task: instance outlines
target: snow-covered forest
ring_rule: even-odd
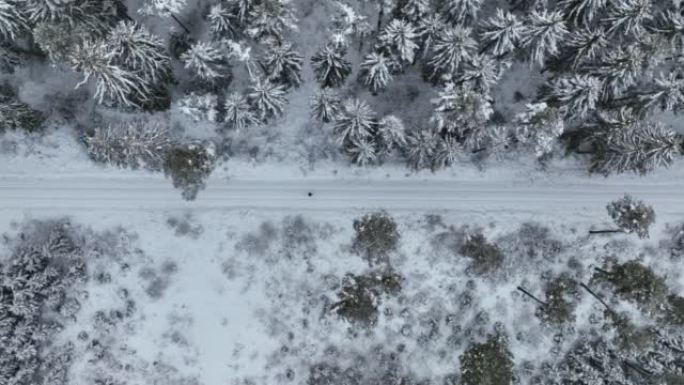
[[[0,279],[0,385],[274,385],[684,385],[684,124],[684,4],[679,0],[0,0]]]

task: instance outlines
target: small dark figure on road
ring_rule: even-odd
[[[308,192],[308,196],[311,197],[313,196],[313,193],[312,192]]]

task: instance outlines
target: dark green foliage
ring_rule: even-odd
[[[166,155],[163,168],[166,175],[171,177],[174,187],[181,189],[183,198],[187,200],[194,200],[198,192],[205,187],[206,180],[214,169],[215,157],[213,152],[213,148],[207,148],[198,144],[189,144],[175,147],[170,150]]]
[[[665,301],[668,294],[668,288],[665,282],[665,279],[655,274],[649,267],[645,266],[639,262],[634,260],[621,264],[615,264],[610,271],[603,270],[597,271],[594,275],[594,279],[600,282],[606,282],[611,284],[614,291],[621,298],[635,303],[645,310],[654,310]]]
[[[576,306],[575,296],[577,295],[578,288],[578,284],[574,279],[564,274],[550,280],[545,287],[545,300],[546,306],[540,306],[536,314],[544,322],[554,325],[558,325],[568,323],[573,323],[575,319],[574,311]]]
[[[403,278],[391,271],[380,272],[372,272],[362,276],[356,276],[349,273],[344,279],[342,288],[337,295],[339,300],[331,306],[331,310],[335,310],[338,315],[353,323],[368,327],[375,325],[378,317],[378,307],[380,298],[383,294],[390,295],[397,295],[400,291]]]
[[[371,263],[385,258],[392,252],[396,250],[400,236],[397,229],[397,225],[392,217],[384,212],[378,212],[376,213],[368,214],[359,219],[355,220],[353,225],[356,232],[356,236],[353,243],[353,249],[367,258]]]
[[[463,385],[506,385],[512,382],[513,357],[511,353],[508,349],[507,342],[502,336],[491,336],[483,343],[472,343],[460,358]]]
[[[626,195],[618,200],[611,202],[607,205],[607,210],[616,225],[623,231],[627,233],[636,233],[641,238],[649,238],[649,228],[655,221],[655,213],[652,207],[647,205],[641,201],[633,199],[630,195]]]
[[[504,259],[504,255],[496,244],[489,242],[480,232],[469,236],[459,250],[460,254],[461,254],[472,259],[470,268],[478,275],[483,275],[491,273],[497,270],[503,263]]]
[[[42,113],[17,100],[13,92],[5,86],[0,89],[0,131],[21,129],[30,132],[36,131],[41,126],[45,119]]]
[[[174,59],[179,60],[183,54],[189,50],[192,45],[197,41],[190,37],[189,34],[182,32],[178,32],[176,33],[172,33],[169,40],[169,51],[171,55]]]

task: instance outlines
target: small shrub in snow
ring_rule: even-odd
[[[194,200],[200,190],[204,188],[206,184],[206,180],[214,169],[215,163],[215,152],[212,144],[204,145],[192,143],[191,144],[179,145],[174,146],[167,152],[164,160],[163,167],[165,174],[171,178],[174,187],[182,190],[182,197],[187,200]]]
[[[641,238],[648,238],[649,234],[649,228],[655,221],[655,213],[652,207],[647,205],[643,201],[634,200],[630,195],[626,195],[618,200],[611,202],[607,205],[607,210],[616,225],[618,226],[619,230],[628,233],[635,233]]]
[[[495,335],[489,337],[485,342],[479,343],[472,343],[460,357],[461,367],[461,380],[463,385],[500,385],[511,384],[513,379],[513,354],[509,351],[507,339],[503,336]]]
[[[475,274],[482,275],[491,273],[500,268],[504,260],[504,255],[497,245],[488,241],[480,232],[475,234],[468,235],[464,243],[459,250],[460,254],[472,259],[470,267]]]
[[[383,294],[388,295],[395,295],[400,292],[403,279],[398,275],[390,271],[381,273],[375,272],[371,272],[366,275],[360,276],[349,274],[345,276],[341,290],[337,295],[339,300],[331,306],[331,310],[335,310],[338,315],[353,323],[366,327],[371,327],[376,324],[378,315],[378,305]]]
[[[386,213],[381,212],[369,214],[355,220],[353,226],[356,233],[352,249],[368,258],[370,262],[386,257],[397,249],[400,236],[396,223],[393,218]]]

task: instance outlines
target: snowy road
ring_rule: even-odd
[[[116,210],[227,209],[331,210],[384,208],[391,210],[409,211],[423,210],[467,212],[495,211],[555,214],[590,214],[605,210],[605,204],[625,193],[629,193],[652,204],[659,214],[684,215],[684,183],[676,182],[655,184],[636,179],[617,182],[604,179],[593,179],[580,183],[557,181],[542,183],[475,180],[341,180],[337,179],[323,180],[312,179],[292,180],[210,180],[207,189],[201,192],[194,203],[181,200],[179,191],[172,188],[169,180],[158,177],[139,177],[111,178],[92,176],[62,176],[58,177],[0,176],[0,209],[36,210],[53,209],[61,211],[76,210],[112,209]],[[308,191],[314,192],[312,198],[307,195]]]

